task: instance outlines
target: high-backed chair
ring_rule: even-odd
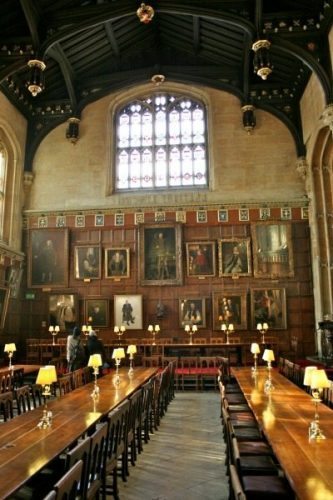
[[[19,415],[26,412],[31,410],[31,397],[30,386],[28,385],[24,385],[24,386],[16,388],[14,391],[15,399],[15,410],[18,415]]]
[[[98,493],[103,484],[105,472],[105,464],[107,449],[107,445],[108,425],[105,421],[93,434],[91,437],[91,446],[90,457],[87,476],[87,490],[86,499],[89,500],[94,499],[98,497]]]
[[[63,475],[54,486],[54,490],[56,491],[56,500],[64,500],[62,499],[71,500],[75,500],[78,498],[78,494],[82,473],[83,463],[81,459],[70,469]]]
[[[87,487],[88,473],[90,460],[91,450],[91,439],[89,436],[84,439],[78,442],[76,446],[68,451],[66,455],[66,460],[65,469],[70,470],[78,461],[82,460],[82,469],[80,481],[78,488],[78,494],[80,498],[86,498]]]
[[[8,420],[13,418],[14,417],[13,408],[13,393],[12,391],[8,391],[0,394],[0,418],[2,418],[2,421],[6,422]]]
[[[59,396],[62,396],[72,391],[72,379],[71,374],[66,374],[59,378],[58,379],[57,384],[58,386]]]

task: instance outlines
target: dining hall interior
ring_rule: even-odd
[[[0,498],[21,499],[105,498],[178,500],[333,499],[333,481],[331,476],[333,387],[333,230],[332,157],[333,151],[332,0],[269,1],[255,0],[152,0],[147,3],[131,0],[2,0],[0,12]],[[99,341],[99,351],[88,346]],[[84,354],[79,363],[79,346]]]

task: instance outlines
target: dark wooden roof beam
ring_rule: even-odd
[[[104,28],[112,50],[114,54],[118,59],[120,54],[118,43],[115,36],[113,27],[111,22],[107,22],[109,23],[105,23]]]
[[[194,16],[193,19],[193,42],[194,52],[197,54],[199,52],[200,46],[200,20],[198,17]]]
[[[49,51],[49,55],[58,62],[59,65],[64,78],[64,79],[68,93],[72,108],[76,110],[77,102],[74,83],[75,83],[75,77],[73,69],[68,60],[61,47],[57,44],[52,47]]]

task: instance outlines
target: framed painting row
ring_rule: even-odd
[[[237,238],[226,238],[215,241],[201,241],[185,242],[187,277],[216,277],[218,266],[218,276],[251,276],[265,278],[281,278],[294,276],[291,225],[287,223],[259,223],[251,226],[251,237]],[[181,285],[183,281],[183,257],[182,224],[158,224],[138,226],[138,258],[139,280],[141,285]],[[68,229],[36,229],[30,231],[28,286],[32,287],[65,287],[68,283]],[[79,280],[101,279],[102,258],[100,245],[88,244],[74,246],[74,277]],[[104,249],[104,278],[117,279],[130,278],[130,249],[125,247],[110,247]]]
[[[250,309],[248,305],[248,295],[246,291],[225,291],[221,293],[213,293],[212,300],[212,308],[213,330],[220,330],[223,323],[233,324],[235,330],[256,329],[257,323],[267,323],[271,330],[287,329],[286,306],[286,293],[284,288],[253,288],[250,292]],[[84,300],[84,322],[90,324],[95,328],[99,328],[124,325],[126,329],[144,329],[148,325],[143,325],[143,300],[142,295],[136,294],[132,295],[114,295],[114,305],[113,324],[110,323],[110,299],[101,297],[91,298]],[[78,300],[77,294],[49,294],[49,321],[52,326],[59,325],[62,331],[70,331],[78,322],[79,317]],[[193,297],[178,298],[179,328],[183,328],[187,325],[195,325],[199,328],[209,328],[207,320],[207,311],[210,306],[209,297]],[[250,311],[250,325],[247,323]]]

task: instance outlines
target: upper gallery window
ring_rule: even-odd
[[[200,102],[188,97],[165,93],[158,93],[145,98],[133,100],[120,108],[116,116],[116,145],[115,190],[119,192],[124,190],[147,190],[181,188],[202,188],[208,186],[207,131],[205,106]]]

